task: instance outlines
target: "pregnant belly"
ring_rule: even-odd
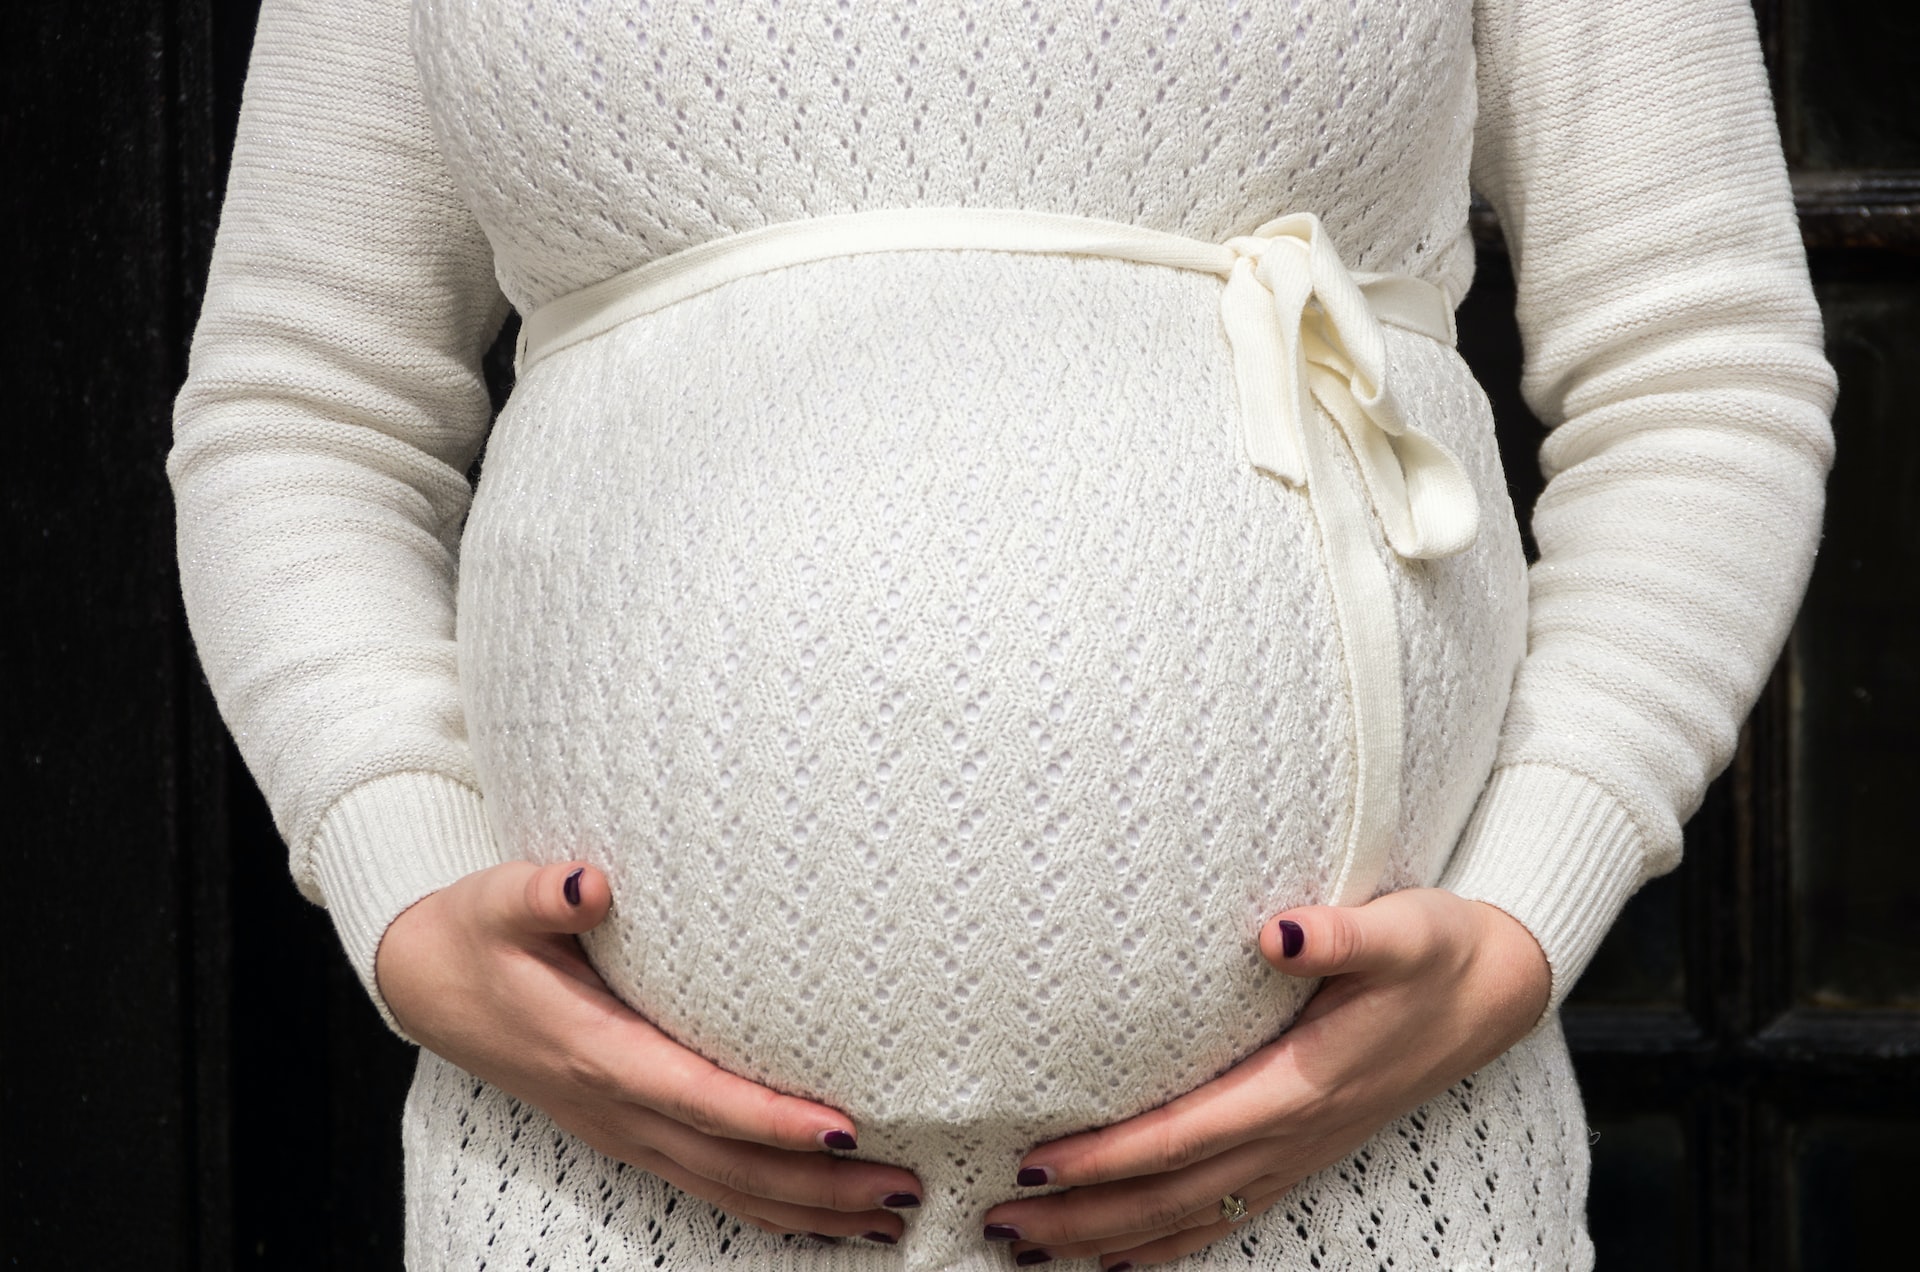
[[[1313,521],[1305,499],[1244,466],[1212,279],[1121,262],[919,253],[825,262],[742,281],[636,322],[542,365],[521,385],[495,433],[462,551],[459,639],[468,720],[492,819],[508,853],[538,860],[589,858],[610,874],[616,908],[585,944],[614,991],[672,1035],[731,1070],[847,1110],[865,1148],[965,1141],[989,1157],[1147,1109],[1202,1082],[1283,1030],[1311,988],[1261,964],[1253,943],[1263,917],[1322,895],[1352,810],[1351,708]],[[1496,723],[1482,686],[1428,702],[1421,726],[1453,748],[1461,775],[1410,784],[1409,819],[1439,820],[1405,842],[1398,882],[1430,872],[1485,773]],[[1481,579],[1471,620],[1496,630]]]

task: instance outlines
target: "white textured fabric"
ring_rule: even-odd
[[[1353,724],[1354,785],[1342,848],[1329,866],[1324,901],[1358,905],[1373,896],[1398,835],[1404,712],[1397,617],[1388,570],[1371,542],[1369,509],[1340,473],[1334,448],[1345,443],[1386,541],[1402,558],[1433,559],[1463,552],[1476,535],[1480,509],[1472,483],[1451,451],[1417,426],[1398,403],[1387,368],[1384,323],[1452,345],[1452,312],[1441,289],[1408,276],[1353,276],[1344,268],[1312,213],[1283,216],[1218,246],[1097,218],[1013,209],[905,208],[832,215],[762,227],[660,258],[552,302],[527,317],[518,341],[516,368],[524,375],[537,361],[675,303],[759,273],[845,256],[883,251],[976,249],[1074,254],[1214,273],[1223,279],[1221,316],[1231,354],[1245,454],[1251,466],[1310,494]]]
[[[980,1213],[1007,1194],[1018,1155],[1040,1139],[1144,1110],[1202,1081],[1278,1032],[1311,987],[1268,970],[1253,946],[1263,916],[1332,894],[1355,801],[1352,706],[1311,498],[1246,466],[1214,278],[1120,261],[929,251],[823,261],[741,279],[605,333],[531,369],[497,423],[463,546],[458,615],[465,708],[493,823],[513,854],[590,858],[613,879],[617,915],[585,942],[620,996],[727,1068],[847,1109],[868,1156],[912,1163],[928,1190],[906,1251],[919,1267],[981,1251]],[[1400,669],[1425,699],[1409,716],[1399,830],[1387,882],[1433,881],[1491,765],[1504,691],[1521,648],[1522,563],[1484,402],[1451,348],[1392,331],[1396,390],[1433,407],[1425,423],[1461,454],[1484,503],[1485,543],[1444,561],[1388,565],[1392,600],[1423,633]],[[934,333],[862,357],[873,330]],[[631,367],[651,367],[645,394],[631,391]]]
[[[189,619],[217,698],[292,847],[295,879],[328,906],[368,990],[379,933],[413,899],[501,856],[595,859],[614,879],[615,913],[585,944],[627,1001],[727,1067],[849,1109],[867,1154],[919,1170],[929,1201],[894,1251],[771,1239],[585,1147],[429,1055],[406,1111],[411,1267],[998,1267],[978,1223],[1031,1143],[1147,1107],[1210,1076],[1283,1028],[1310,989],[1257,960],[1256,925],[1281,906],[1323,898],[1354,801],[1353,728],[1322,549],[1368,552],[1390,576],[1404,701],[1399,826],[1380,889],[1437,881],[1513,912],[1548,951],[1556,1007],[1629,892],[1663,868],[1781,643],[1815,545],[1832,394],[1749,13],[1741,0],[1605,7],[1578,0],[1306,0],[1049,9],[1008,3],[532,5],[523,0],[266,0],[172,460]],[[670,253],[776,223],[884,207],[1020,208],[1092,216],[1217,244],[1285,213],[1313,213],[1349,267],[1466,288],[1468,176],[1498,207],[1516,262],[1530,401],[1550,426],[1536,568],[1525,578],[1483,396],[1451,348],[1389,328],[1384,352],[1397,401],[1461,461],[1481,504],[1473,547],[1441,560],[1403,560],[1378,536],[1321,545],[1308,495],[1247,466],[1219,279],[1120,260],[943,249],[823,260],[731,281],[530,368],[495,427],[470,517],[464,474],[488,427],[478,360],[503,320]],[[1524,1043],[1189,1263],[1209,1267],[1584,1267],[1585,1132],[1552,1017]]]

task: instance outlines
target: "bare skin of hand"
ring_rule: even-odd
[[[1261,954],[1290,975],[1328,977],[1289,1031],[1220,1077],[1173,1102],[1131,1120],[1038,1146],[1021,1161],[1022,1183],[1068,1186],[1068,1191],[1001,1204],[985,1214],[989,1238],[1008,1240],[1021,1263],[1098,1256],[1105,1270],[1167,1261],[1201,1248],[1237,1229],[1222,1219],[1222,1197],[1237,1194],[1257,1217],[1302,1179],[1349,1156],[1383,1126],[1483,1067],[1530,1032],[1545,1010],[1550,990],[1549,963],[1527,928],[1498,908],[1433,888],[1395,892],[1358,907],[1306,907],[1279,914],[1259,934]],[[1290,939],[1282,924],[1294,924],[1299,940]]]
[[[606,917],[610,890],[601,872],[580,862],[545,866],[513,861],[471,874],[414,904],[389,926],[376,955],[376,981],[398,1023],[419,1043],[547,1115],[602,1154],[634,1164],[766,1232],[859,1237],[892,1245],[905,1229],[896,1210],[919,1205],[920,1183],[908,1170],[830,1156],[824,1149],[854,1147],[852,1121],[836,1109],[783,1094],[729,1073],[674,1042],[612,995],[587,961],[576,938]]]

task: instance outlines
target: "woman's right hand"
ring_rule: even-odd
[[[389,926],[376,953],[376,980],[396,1020],[413,1038],[452,1063],[547,1113],[554,1122],[605,1155],[640,1167],[768,1232],[859,1236],[891,1244],[905,1230],[897,1209],[919,1205],[920,1186],[913,1174],[895,1167],[828,1156],[824,1148],[853,1148],[852,1121],[830,1107],[786,1095],[734,1075],[674,1042],[615,998],[587,961],[576,937],[606,917],[611,894],[604,876],[590,865],[510,862],[472,873],[415,903]]]

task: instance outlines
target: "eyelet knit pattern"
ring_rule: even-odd
[[[927,1192],[898,1254],[909,1267],[950,1267],[981,1250],[980,1223],[1033,1143],[1141,1113],[1211,1078],[1280,1033],[1312,987],[1262,964],[1253,942],[1276,909],[1327,899],[1354,802],[1353,712],[1308,494],[1284,487],[1245,464],[1214,279],[1129,262],[919,251],[819,262],[740,280],[630,323],[534,368],[497,424],[463,546],[459,616],[463,699],[489,812],[509,856],[591,859],[611,877],[617,909],[584,943],[614,990],[659,1026],[730,1070],[848,1111],[870,1158],[912,1164]],[[1394,335],[1396,384],[1470,466],[1489,532],[1461,557],[1395,565],[1397,620],[1422,632],[1401,672],[1411,700],[1405,803],[1388,886],[1434,882],[1491,766],[1507,687],[1523,647],[1524,573],[1486,406],[1456,354],[1418,335]]]
[[[405,1118],[411,1268],[997,1268],[978,1223],[1032,1143],[1135,1113],[1211,1077],[1286,1027],[1310,990],[1258,962],[1252,933],[1277,908],[1321,898],[1353,803],[1352,721],[1308,494],[1245,466],[1215,279],[1127,261],[932,250],[815,262],[730,282],[535,366],[495,427],[472,508],[463,475],[488,433],[479,359],[504,319],[661,255],[779,221],[890,206],[1022,207],[1096,216],[1218,242],[1290,210],[1317,214],[1348,267],[1427,278],[1457,300],[1470,280],[1469,179],[1496,204],[1516,260],[1529,401],[1550,426],[1536,568],[1524,575],[1484,396],[1452,349],[1390,333],[1395,397],[1461,458],[1481,500],[1481,538],[1457,558],[1389,563],[1406,713],[1400,833],[1381,889],[1437,883],[1514,913],[1548,953],[1556,1007],[1629,892],[1665,867],[1776,653],[1812,562],[1833,393],[1745,0],[1600,7],[1583,0],[1281,0],[1276,4],[760,3],[266,0],[173,456],[187,612],[216,697],[290,844],[296,882],[328,907],[368,991],[380,932],[412,900],[503,857],[595,859],[614,879],[615,913],[585,944],[621,996],[727,1068],[848,1109],[866,1154],[920,1171],[928,1201],[894,1249],[774,1239],[576,1142],[534,1111],[425,1054]],[[1185,1263],[1210,1268],[1587,1268],[1585,1128],[1552,1010],[1528,1040]]]
[[[1083,4],[925,2],[876,6],[824,0],[716,5],[685,0],[529,6],[517,0],[414,4],[413,44],[429,110],[458,187],[492,242],[501,286],[522,312],[659,255],[768,223],[883,206],[1009,206],[1101,216],[1217,242],[1290,209],[1318,210],[1352,269],[1428,277],[1459,297],[1472,271],[1472,247],[1462,234],[1473,101],[1471,9],[1455,0],[1281,0],[1277,3]]]

